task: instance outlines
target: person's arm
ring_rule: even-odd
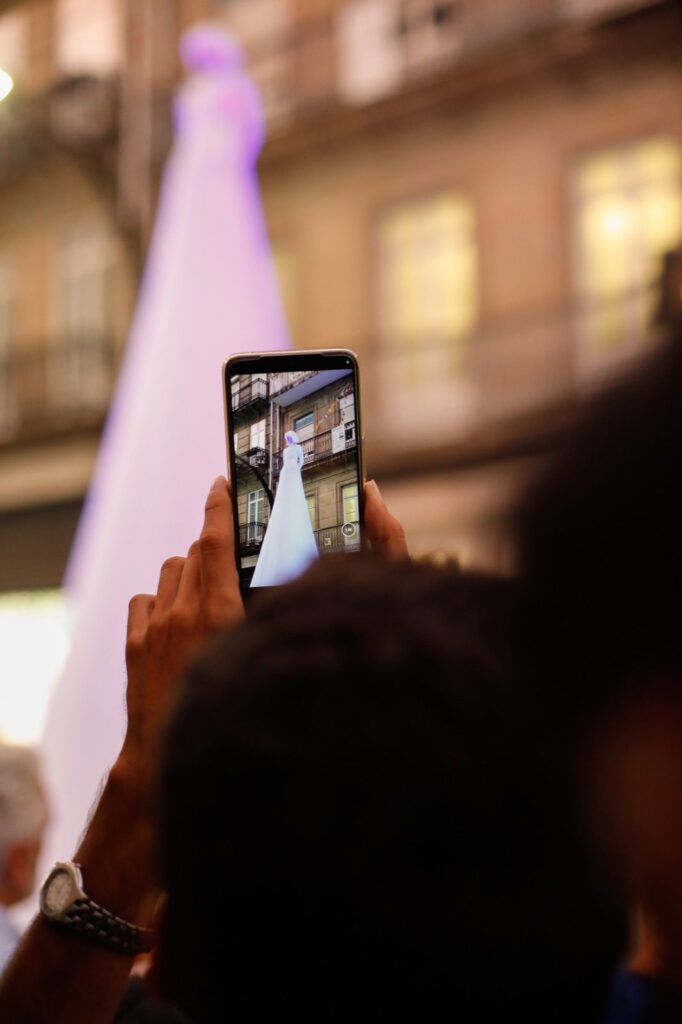
[[[224,478],[218,478],[209,494],[201,538],[191,548],[186,559],[174,558],[163,564],[156,596],[138,595],[130,603],[126,652],[128,723],[124,745],[111,771],[95,812],[74,859],[82,866],[85,891],[99,904],[128,921],[146,928],[150,923],[154,901],[153,838],[149,804],[150,783],[158,735],[175,692],[177,680],[188,658],[210,633],[242,617],[243,611],[235,563],[230,490]],[[16,1024],[91,1024],[112,1021],[132,966],[132,958],[101,948],[65,928],[50,924],[40,914],[30,927],[0,982],[0,1021]]]
[[[130,603],[126,657],[128,668],[128,728],[123,748],[111,771],[96,810],[74,860],[82,865],[85,889],[92,898],[112,912],[140,926],[149,925],[154,899],[152,856],[153,837],[148,803],[149,783],[157,737],[174,693],[176,681],[187,659],[209,634],[244,615],[235,562],[230,489],[225,480],[219,477],[208,496],[203,533],[184,559],[171,559],[163,565],[156,596],[138,595]],[[49,925],[40,915],[32,924],[0,982],[0,1021],[16,1024],[93,1024],[112,1020],[132,966],[132,959],[100,948],[60,927]],[[396,558],[408,556],[403,529],[386,507],[375,484],[369,483],[366,490],[365,524],[372,545],[379,557]]]

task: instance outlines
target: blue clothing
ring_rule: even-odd
[[[682,993],[676,993],[653,978],[627,971],[621,971],[615,976],[610,999],[606,1024],[679,1024],[682,1020]]]
[[[19,939],[20,934],[19,931],[11,920],[5,908],[0,904],[0,975],[13,954]]]

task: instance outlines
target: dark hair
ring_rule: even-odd
[[[549,672],[571,715],[578,711],[589,718],[613,705],[629,688],[641,685],[640,669],[655,666],[675,667],[679,686],[682,545],[682,337],[652,357],[640,370],[591,402],[565,450],[528,493],[519,514],[521,566],[531,599],[528,620],[529,638],[541,675],[546,679]]]
[[[622,917],[597,869],[571,794],[572,783],[552,757],[554,741],[509,666],[509,620],[518,596],[512,582],[423,565],[369,563],[358,557],[340,565],[326,558],[302,579],[256,602],[247,621],[212,644],[192,667],[166,737],[160,780],[160,868],[168,895],[166,937],[179,1000],[198,1022],[227,1018],[234,1009],[257,1014],[287,1007],[298,1017],[327,1020],[339,1015],[447,1012],[473,1023],[518,1015],[525,1021],[596,1021],[623,936]]]

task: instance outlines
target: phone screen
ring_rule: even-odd
[[[225,385],[230,439],[230,468],[236,512],[237,554],[242,589],[277,586],[298,576],[319,557],[362,550],[362,476],[358,398],[357,362],[351,353],[285,354],[256,358],[240,357],[227,363]]]

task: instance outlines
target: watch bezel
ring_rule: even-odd
[[[83,889],[83,881],[80,866],[72,862],[58,862],[51,870],[41,888],[40,895],[40,908],[42,913],[51,920],[60,920],[65,916],[77,901],[85,898],[85,893]],[[48,904],[48,895],[51,886],[59,875],[67,875],[71,884],[71,897],[68,903],[59,910],[52,909]]]

